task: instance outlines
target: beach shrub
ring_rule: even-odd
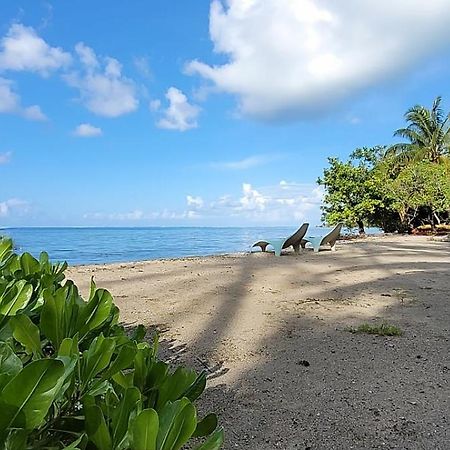
[[[223,430],[217,427],[217,417],[211,413],[199,421],[194,403],[206,387],[206,374],[179,367],[172,371],[167,363],[158,359],[158,340],[156,334],[150,342],[145,340],[146,330],[139,325],[130,336],[119,322],[119,312],[109,291],[97,288],[92,280],[89,298],[84,301],[73,282],[65,279],[64,272],[68,264],[53,265],[44,252],[38,260],[28,253],[15,255],[11,239],[0,239],[0,448],[6,450],[44,449],[117,450],[176,450],[188,443],[192,449],[194,439],[198,450],[215,450],[221,447],[223,440]]]

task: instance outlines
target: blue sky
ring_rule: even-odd
[[[393,131],[403,125],[403,113],[416,102],[429,105],[438,94],[444,97],[444,107],[450,107],[450,9],[446,0],[373,1],[251,0],[206,1],[164,0],[121,2],[80,0],[76,2],[2,0],[0,10],[0,226],[105,226],[296,225],[303,220],[319,224],[322,193],[315,183],[330,155],[345,158],[356,147],[391,143]]]

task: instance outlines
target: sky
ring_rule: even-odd
[[[323,190],[316,183],[331,156],[345,159],[357,147],[393,144],[393,132],[404,125],[403,113],[414,104],[430,105],[436,96],[442,95],[444,107],[450,110],[450,10],[447,0],[343,0],[339,2],[331,0],[157,0],[60,2],[47,0],[2,0],[0,7],[0,226],[291,226],[295,229],[303,220],[315,225],[320,224]]]

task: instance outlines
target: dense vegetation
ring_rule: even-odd
[[[145,339],[145,328],[139,325],[130,337],[118,322],[119,312],[109,292],[96,287],[92,281],[89,299],[85,302],[74,283],[63,278],[67,264],[55,265],[51,264],[46,253],[42,253],[39,260],[27,253],[17,256],[9,239],[0,239],[0,449],[9,450],[41,449],[120,450],[174,450],[182,448],[189,440],[190,449],[197,443],[197,450],[214,450],[220,448],[223,440],[223,431],[217,427],[217,418],[213,413],[198,421],[194,403],[206,386],[206,374],[178,367],[174,372],[169,372],[169,365],[157,358],[158,341],[156,337],[149,344]]]
[[[450,222],[450,115],[444,113],[441,107],[441,98],[437,97],[430,109],[417,105],[408,110],[405,116],[407,126],[396,131],[394,135],[403,138],[407,141],[390,146],[356,149],[345,163],[337,158],[329,158],[329,166],[317,182],[325,187],[325,196],[323,210],[323,220],[331,225],[342,221],[348,227],[358,226],[360,233],[364,233],[366,225],[380,227],[385,231],[409,232],[418,227],[428,227],[432,230]]]

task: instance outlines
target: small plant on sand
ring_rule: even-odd
[[[354,334],[370,334],[382,336],[401,336],[403,333],[399,327],[385,323],[379,324],[371,324],[365,323],[358,326],[357,328],[351,327],[346,328],[346,330]]]
[[[119,323],[119,311],[108,291],[97,288],[92,280],[88,301],[81,297],[75,284],[71,280],[64,281],[64,274],[67,264],[55,265],[51,264],[46,253],[42,253],[39,260],[27,253],[18,256],[14,253],[11,240],[0,238],[0,450],[59,449],[84,450],[180,450],[185,444],[194,449],[192,438],[198,438],[196,450],[219,450],[223,441],[223,430],[217,427],[217,417],[211,413],[199,421],[194,402],[202,393],[206,384],[206,374],[179,367],[173,373],[167,364],[157,358],[158,343],[157,336],[150,342],[145,340],[146,330],[141,324],[130,337]]]

